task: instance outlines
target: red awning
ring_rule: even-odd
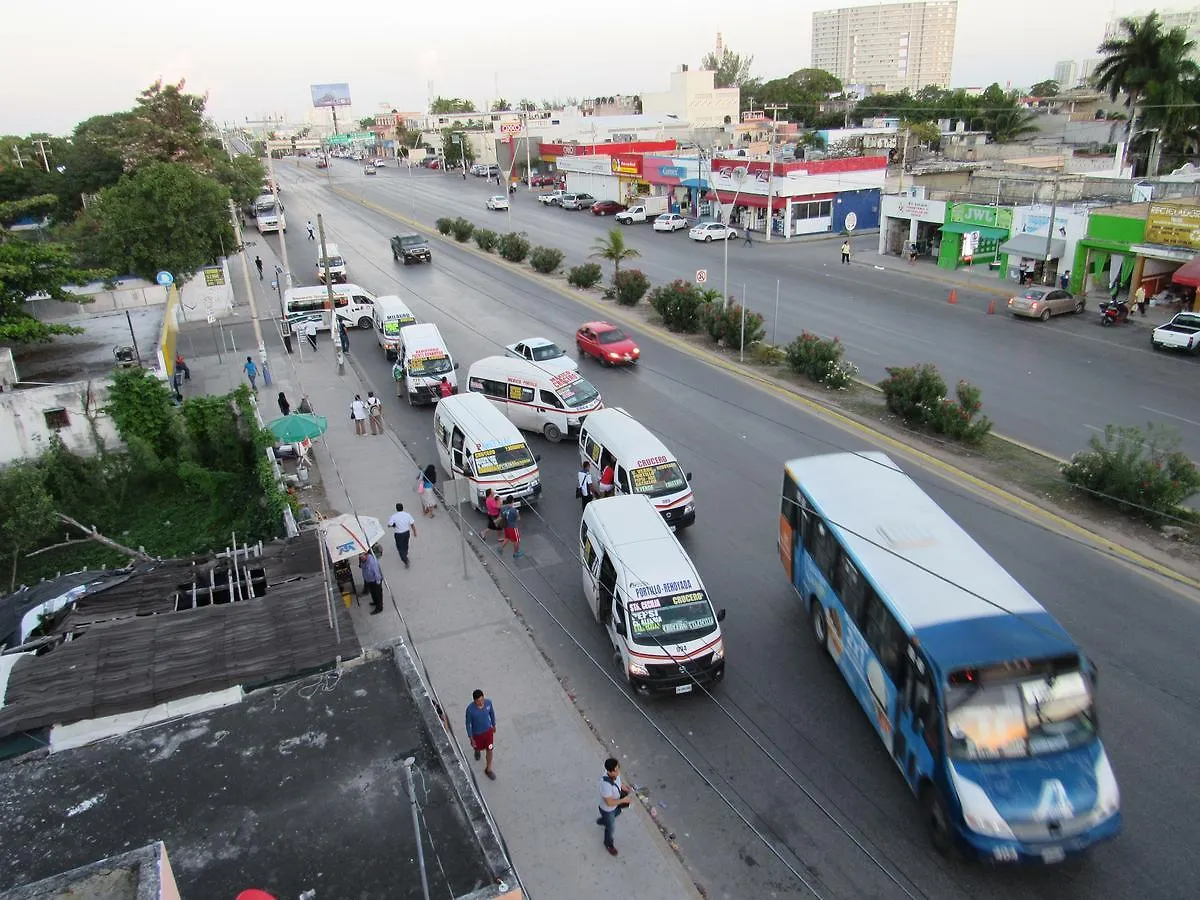
[[[1194,287],[1200,287],[1200,257],[1196,257],[1183,265],[1175,271],[1172,277],[1172,281],[1176,284]]]
[[[763,195],[742,192],[737,194],[737,205],[763,209],[767,208],[767,197]],[[721,203],[729,204],[734,202],[734,192],[710,189],[709,194],[716,194]],[[787,198],[776,195],[772,199],[772,210],[781,211],[785,209],[787,204]]]

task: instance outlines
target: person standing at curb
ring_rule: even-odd
[[[586,460],[581,463],[580,469],[577,474],[577,483],[576,496],[581,502],[581,509],[585,509],[592,498],[593,484],[590,463]]]
[[[366,404],[371,433],[373,435],[382,434],[384,430],[384,426],[382,414],[382,405],[380,399],[374,395],[373,391],[369,391]]]
[[[482,690],[476,689],[473,693],[473,699],[466,709],[465,722],[466,732],[472,744],[475,759],[480,760],[481,754],[486,753],[485,774],[490,780],[495,780],[496,776],[492,768],[493,759],[494,737],[496,726],[495,712],[492,702],[486,698]]]
[[[315,320],[310,319],[302,325],[305,337],[314,352],[317,351],[317,324]]]
[[[278,404],[281,414],[285,417],[289,415],[291,410],[290,405],[286,397],[285,392],[279,391],[277,399]]]
[[[480,534],[481,539],[486,542],[488,533],[493,531],[501,536],[498,543],[503,543],[503,524],[501,514],[501,504],[499,499],[492,488],[488,488],[485,495],[484,505],[488,520],[488,524]]]
[[[847,238],[841,245],[841,263],[846,265],[850,264],[851,247],[850,242]]]
[[[356,435],[360,436],[365,434],[365,422],[367,415],[367,408],[360,396],[356,394],[351,405],[351,418],[354,424]]]
[[[753,240],[752,242],[751,232],[748,227],[744,232],[744,246],[753,246]]]
[[[619,761],[611,757],[605,760],[605,774],[601,777],[599,787],[599,817],[595,823],[604,827],[604,845],[608,853],[614,857],[619,855],[614,843],[615,821],[625,807],[629,806],[631,794],[621,781]]]
[[[398,356],[392,368],[392,375],[395,383],[396,397],[404,397],[404,387],[405,373],[404,368]]]
[[[258,370],[256,365],[251,357],[247,356],[243,368],[246,374],[253,392],[257,394],[257,388],[256,381],[258,374]]]
[[[338,337],[343,353],[349,353],[349,339],[347,330],[344,321],[338,317],[337,321],[338,333]]]
[[[513,504],[513,497],[507,497],[503,502],[501,513],[504,525],[503,537],[498,546],[498,551],[501,555],[506,544],[511,542],[514,548],[513,559],[519,559],[524,555],[520,549],[520,536],[518,526],[520,516],[517,507]]]
[[[370,594],[372,603],[370,611],[371,616],[383,612],[382,599],[382,573],[378,561],[373,553],[368,551],[360,554],[359,559],[364,586]]]
[[[396,512],[388,519],[388,524],[394,531],[394,535],[397,551],[406,569],[410,567],[409,558],[409,549],[410,537],[415,537],[417,533],[413,516],[404,510],[403,504],[398,502],[396,506]]]
[[[264,281],[263,268],[263,262],[259,256],[255,256],[255,264],[259,275],[260,281]]]

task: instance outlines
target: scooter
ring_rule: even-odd
[[[1116,324],[1128,323],[1130,316],[1130,308],[1127,302],[1120,300],[1115,301],[1106,301],[1100,305],[1101,321],[1101,326],[1110,326]]]

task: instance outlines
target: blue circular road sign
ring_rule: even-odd
[[[159,285],[167,286],[173,283],[174,279],[172,273],[165,271],[159,271],[156,276],[156,280]]]

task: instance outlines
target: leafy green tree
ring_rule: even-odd
[[[234,238],[228,210],[229,191],[215,180],[187,166],[168,163],[155,163],[126,176],[116,186],[103,190],[87,214],[84,243],[90,258],[120,272],[130,272],[151,280],[159,270],[170,271],[181,283],[203,266],[234,248]]]
[[[517,108],[521,111],[528,112],[536,111],[538,108],[537,104],[533,101],[527,98],[523,98],[519,103]]]
[[[160,462],[174,463],[183,444],[183,431],[175,411],[170,389],[158,378],[140,367],[115,371],[106,411],[111,417],[119,435],[126,444],[137,442],[150,449]]]
[[[133,110],[129,113],[120,137],[126,169],[130,171],[158,162],[175,162],[188,164],[204,171],[210,170],[218,149],[208,136],[204,115],[207,97],[184,93],[184,80],[174,85],[164,85],[161,79],[140,93]]]
[[[744,56],[733,52],[728,48],[724,48],[719,58],[715,51],[711,51],[702,58],[700,64],[701,68],[715,72],[714,83],[717,88],[725,88],[744,85],[751,79],[750,73],[754,58],[751,54]]]
[[[37,546],[51,531],[58,521],[52,500],[46,488],[42,472],[33,461],[21,461],[0,469],[0,496],[5,500],[0,506],[0,552],[12,559],[9,591],[15,590],[18,565],[23,553]]]
[[[467,100],[459,98],[448,98],[440,96],[434,98],[430,108],[430,113],[437,114],[465,113],[474,111],[474,104]]]
[[[1049,98],[1057,96],[1060,92],[1060,86],[1056,80],[1050,79],[1036,83],[1032,86],[1029,91],[1030,96],[1040,98]]]
[[[363,130],[372,130],[375,125],[375,116],[366,116],[361,118],[358,123],[359,127]]]
[[[993,140],[997,143],[1007,143],[1022,137],[1039,131],[1036,122],[1036,115],[1018,107],[999,110],[992,115],[988,123],[988,130]]]
[[[619,228],[611,228],[605,237],[596,239],[593,244],[593,252],[588,256],[611,261],[614,265],[613,283],[616,283],[620,270],[621,263],[626,260],[640,257],[640,252],[625,243],[624,232]]]
[[[490,109],[494,112],[505,111],[512,109],[510,102],[504,98],[500,98],[492,102]]]
[[[267,175],[266,168],[258,158],[247,155],[238,155],[231,160],[223,158],[217,160],[214,169],[214,176],[229,192],[232,199],[239,205],[251,202],[258,195]]]
[[[456,167],[462,165],[469,165],[475,160],[473,148],[470,141],[462,132],[447,128],[442,130],[442,151],[448,167]]]

